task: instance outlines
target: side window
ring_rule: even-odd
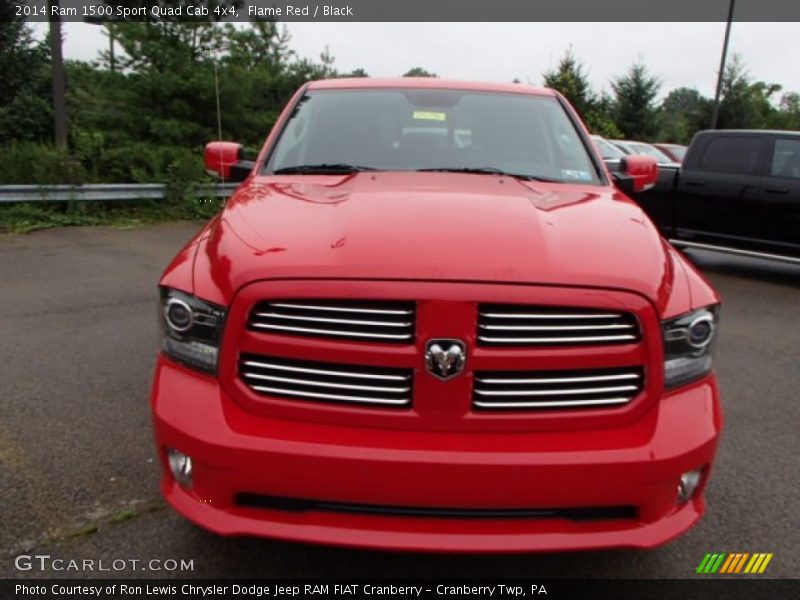
[[[761,156],[762,140],[758,138],[748,137],[723,136],[712,139],[707,146],[698,166],[702,171],[741,175],[750,175],[758,173]]]
[[[777,139],[775,142],[775,147],[771,167],[770,174],[777,177],[800,178],[800,139]]]

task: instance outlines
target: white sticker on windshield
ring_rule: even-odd
[[[579,170],[562,169],[561,172],[562,177],[567,180],[586,181],[592,180],[591,173],[587,171]]]

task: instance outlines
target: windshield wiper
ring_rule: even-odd
[[[371,167],[347,164],[327,163],[322,163],[318,164],[309,164],[286,167],[274,170],[273,174],[347,174],[364,171],[373,171],[378,169]]]
[[[563,180],[524,174],[513,173],[494,167],[456,167],[452,168],[444,167],[438,168],[429,168],[417,169],[417,171],[424,172],[447,172],[458,173],[481,174],[493,174],[502,175],[528,181],[535,181],[559,183],[563,183]]]

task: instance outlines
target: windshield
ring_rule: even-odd
[[[634,153],[633,150],[629,144],[620,140],[612,140],[611,143],[622,151],[624,155],[630,155]]]
[[[686,152],[687,147],[678,145],[668,145],[666,147],[670,153],[674,156],[680,161],[684,159]]]
[[[604,160],[608,160],[620,158],[625,156],[624,152],[614,145],[606,140],[598,136],[592,136],[593,139]]]
[[[351,170],[411,171],[422,170],[444,170],[504,173],[531,178],[592,184],[600,183],[599,176],[577,131],[556,98],[523,94],[433,89],[310,90],[300,101],[280,135],[265,169],[265,173],[320,173]]]
[[[636,153],[654,158],[661,163],[670,163],[674,162],[672,158],[668,156],[660,150],[653,146],[643,143],[633,142],[629,144]]]

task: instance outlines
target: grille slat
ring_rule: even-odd
[[[581,331],[588,330],[633,329],[634,325],[626,324],[590,325],[548,325],[544,326],[526,325],[489,325],[481,324],[480,327],[487,330],[527,331]]]
[[[485,346],[523,346],[578,345],[627,343],[637,342],[640,338],[638,322],[632,314],[579,308],[527,306],[523,305],[480,305],[477,335],[478,344]]]
[[[413,309],[386,309],[357,307],[348,305],[340,305],[320,304],[314,305],[294,303],[274,303],[269,303],[272,307],[283,308],[288,308],[318,311],[339,312],[359,313],[364,314],[399,315],[409,315],[413,314]]]
[[[618,405],[627,403],[630,399],[625,397],[589,400],[552,401],[532,402],[495,402],[475,401],[475,407],[485,409],[533,409],[556,408],[573,408],[591,406],[597,406]]]
[[[248,325],[250,329],[286,335],[329,338],[340,340],[352,340],[390,343],[409,344],[413,342],[415,333],[415,305],[410,302],[368,301],[322,301],[298,300],[300,301],[260,302],[251,313]]]
[[[639,379],[639,373],[624,373],[622,374],[569,377],[555,377],[515,378],[483,378],[481,382],[489,384],[495,383],[504,384],[543,384],[566,383],[581,383],[599,381],[613,381],[633,379]]]
[[[413,324],[410,322],[374,321],[366,320],[344,319],[314,317],[307,315],[300,316],[276,313],[256,313],[254,316],[261,318],[291,320],[297,320],[309,322],[331,323],[349,325],[364,325],[394,327],[407,327]]]
[[[272,381],[284,383],[304,385],[314,387],[318,387],[353,390],[405,392],[410,391],[410,387],[400,388],[389,388],[382,386],[374,386],[323,382],[265,375],[251,373],[247,373],[244,377],[268,381]]]
[[[360,332],[349,330],[342,330],[309,328],[280,325],[269,323],[252,323],[255,328],[297,333],[302,333],[321,336],[369,338],[383,340],[411,340],[412,334],[390,334],[371,332]]]
[[[479,341],[486,345],[537,345],[560,344],[593,343],[602,343],[628,341],[633,341],[637,338],[632,335],[621,335],[617,336],[578,336],[556,337],[507,337],[485,336],[478,336]]]
[[[495,318],[514,319],[595,319],[618,318],[624,315],[617,313],[586,313],[582,311],[577,313],[531,313],[501,312],[488,312],[482,313],[483,316]]]
[[[240,377],[254,392],[277,397],[368,405],[378,405],[398,407],[410,407],[412,394],[412,373],[410,369],[356,366],[331,363],[320,363],[262,356],[244,355],[240,361]]]
[[[547,396],[570,395],[595,394],[606,394],[610,392],[617,392],[636,391],[638,386],[614,386],[612,387],[582,388],[562,389],[526,390],[476,390],[476,394],[487,396]]]
[[[643,371],[639,368],[629,368],[611,370],[530,372],[505,371],[501,372],[476,372],[473,397],[473,407],[480,410],[568,408],[623,405],[631,401],[643,388]]]
[[[278,396],[288,396],[309,399],[319,399],[346,402],[352,402],[364,404],[379,404],[405,406],[408,402],[404,399],[398,399],[374,397],[367,398],[358,396],[301,391],[283,388],[276,388],[264,386],[251,386],[254,390]]]
[[[361,373],[338,370],[321,369],[300,367],[288,364],[282,364],[275,362],[253,361],[246,360],[242,363],[247,366],[262,367],[270,369],[281,370],[302,373],[306,373],[322,375],[330,375],[340,377],[345,377],[369,379],[374,379],[402,381],[410,379],[411,375],[389,375],[370,373]]]

